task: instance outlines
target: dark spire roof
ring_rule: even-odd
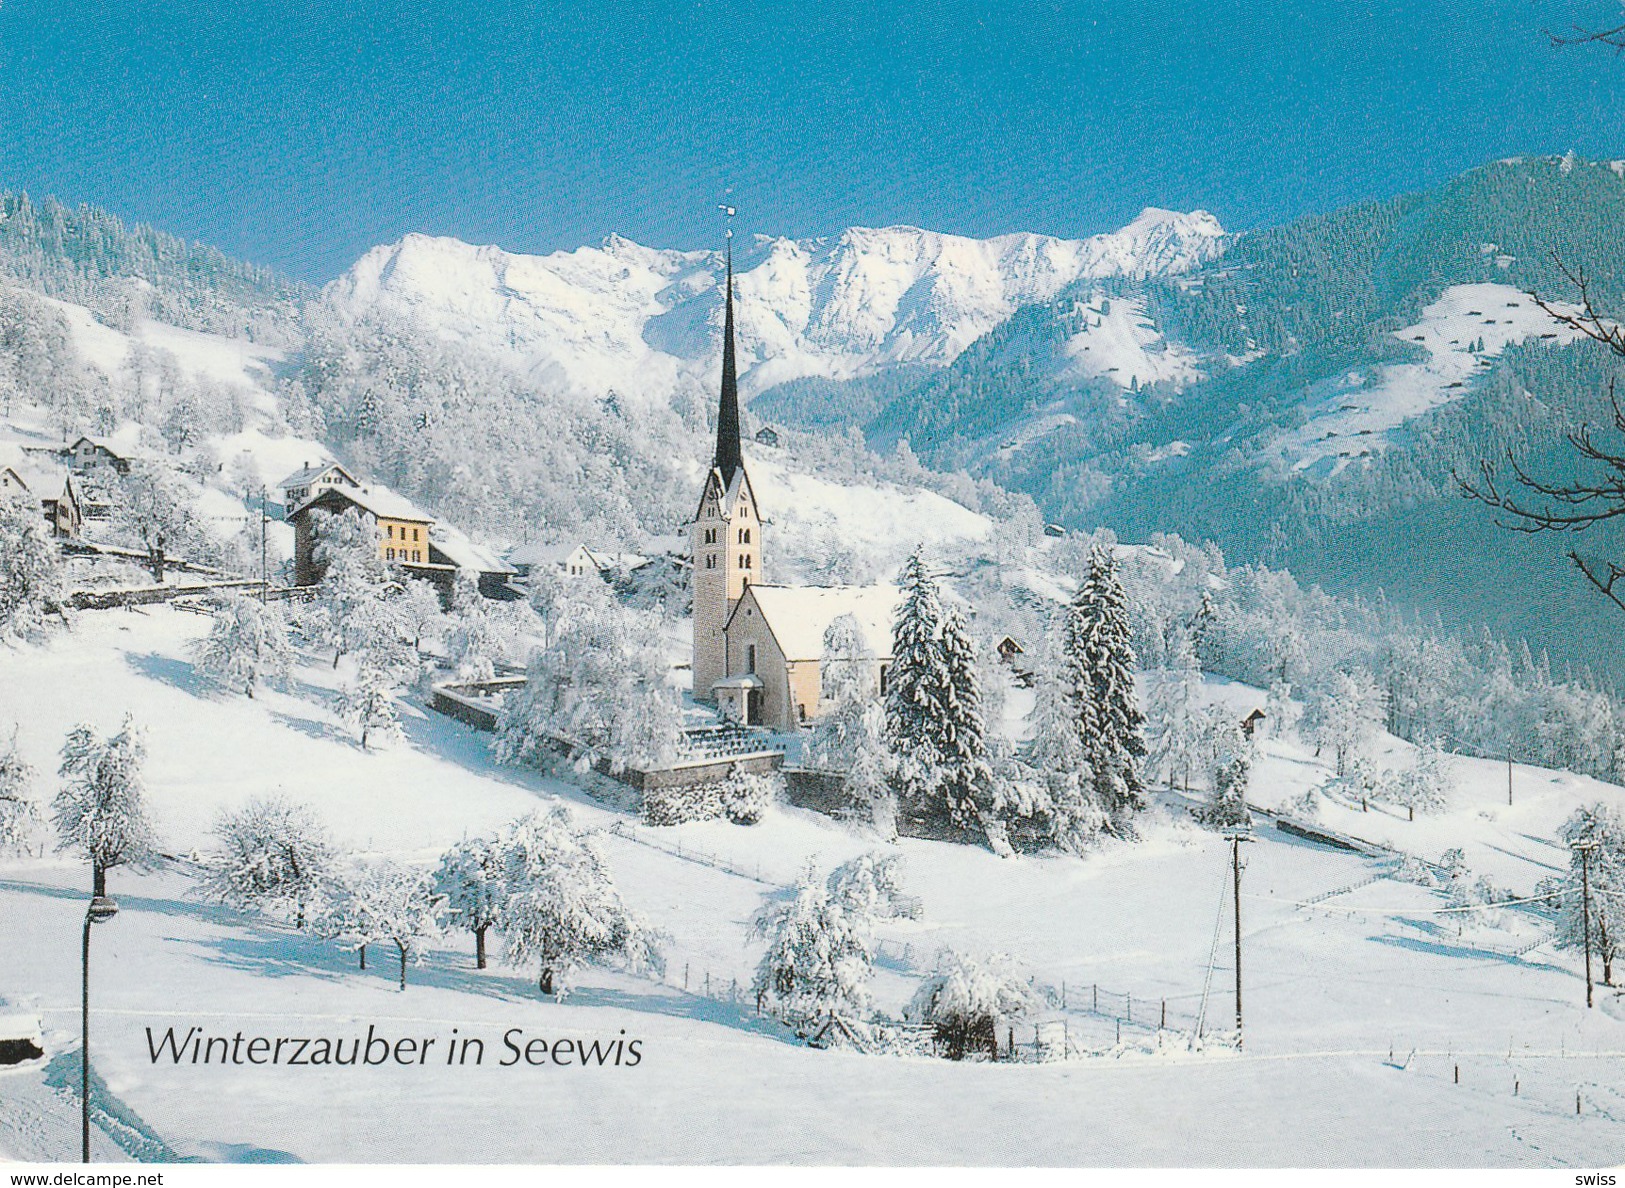
[[[743,468],[735,356],[730,230],[728,238],[724,336],[720,401],[717,424],[717,439],[714,465],[721,473],[724,483],[731,482],[735,472]]]

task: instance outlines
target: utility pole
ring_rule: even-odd
[[[262,482],[260,494],[261,546],[261,590],[262,606],[268,601],[268,573],[267,550],[268,517],[266,511],[267,489]]]
[[[1591,954],[1590,905],[1588,867],[1590,854],[1598,845],[1597,841],[1588,839],[1571,843],[1571,848],[1579,852],[1581,861],[1583,921],[1582,925],[1586,986],[1586,1004],[1588,1009],[1593,1007],[1593,984]]]
[[[1508,806],[1512,806],[1513,802],[1513,758],[1509,752],[1507,763]]]
[[[1225,837],[1231,844],[1234,913],[1235,1005],[1238,1051],[1242,1049],[1243,1043],[1242,945],[1240,906],[1241,867],[1239,847],[1242,841],[1253,841],[1251,830],[1235,829],[1226,833]]]

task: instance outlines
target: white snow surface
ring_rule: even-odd
[[[1274,443],[1271,451],[1280,466],[1319,475],[1337,474],[1355,459],[1381,452],[1391,442],[1390,432],[1414,418],[1463,396],[1469,383],[1507,347],[1539,336],[1566,343],[1578,338],[1578,332],[1553,321],[1525,292],[1502,284],[1465,284],[1447,288],[1437,301],[1425,307],[1419,323],[1394,332],[1397,338],[1421,345],[1430,355],[1426,362],[1389,365],[1348,373],[1339,380],[1311,391],[1305,404],[1309,420]],[[1481,338],[1483,350],[1473,349]]]
[[[1122,230],[1078,241],[1018,233],[980,240],[908,227],[851,228],[834,237],[805,240],[758,237],[736,257],[736,324],[742,390],[746,396],[801,376],[851,377],[904,361],[944,365],[1024,303],[1045,300],[1079,278],[1154,275],[1184,271],[1218,254],[1224,233],[1212,214],[1148,209]],[[325,300],[344,317],[377,311],[398,316],[441,336],[482,344],[543,386],[593,397],[614,389],[635,399],[664,399],[683,386],[714,391],[722,316],[722,257],[713,252],[652,249],[613,235],[601,245],[537,257],[416,234],[370,251],[325,290]]]
[[[1244,1054],[1155,1049],[1156,1019],[1194,1016],[1215,951],[1207,1019],[1222,1029],[1231,1011],[1228,846],[1167,807],[1146,820],[1144,840],[1086,856],[1001,859],[981,848],[908,839],[895,844],[921,917],[882,923],[876,1003],[894,1014],[929,970],[938,945],[1005,954],[1069,1002],[1044,1016],[1047,1045],[1068,1036],[1083,1052],[1068,1062],[988,1065],[810,1050],[732,996],[761,952],[746,923],[811,860],[822,869],[883,844],[856,827],[780,805],[750,829],[713,821],[657,830],[589,799],[575,787],[491,762],[487,737],[409,705],[404,740],[389,750],[361,752],[323,700],[349,670],[316,657],[298,667],[294,688],[249,700],[202,684],[187,656],[209,621],[162,607],[143,612],[90,612],[44,647],[0,652],[0,724],[17,720],[24,758],[50,773],[64,732],[81,719],[106,732],[129,710],[146,726],[151,814],[169,854],[207,848],[216,811],[277,790],[313,804],[343,845],[415,863],[558,796],[585,826],[618,828],[602,840],[625,898],[669,936],[663,979],[592,970],[563,1002],[540,999],[527,970],[473,970],[469,938],[450,933],[398,992],[390,956],[375,951],[365,973],[350,954],[275,923],[198,899],[184,861],[110,876],[120,914],[95,932],[92,966],[96,1068],[116,1097],[179,1155],[215,1160],[1200,1166],[1603,1166],[1625,1157],[1625,1008],[1607,987],[1587,1012],[1575,956],[1535,947],[1539,925],[1513,908],[1484,923],[1445,914],[1439,893],[1379,876],[1389,864],[1260,828],[1242,877],[1248,1043]],[[1465,847],[1469,866],[1518,891],[1563,862],[1549,838],[1573,805],[1622,792],[1586,779],[1519,767],[1513,808],[1504,810],[1504,766],[1461,759],[1449,812],[1422,822],[1357,811],[1334,826],[1435,858],[1446,843]],[[0,1012],[40,1016],[49,1057],[72,1052],[78,1029],[79,928],[89,873],[70,856],[0,858]],[[153,1062],[147,1028],[247,1035],[436,1038],[428,1066],[305,1068]],[[0,1149],[24,1161],[74,1158],[77,1117],[31,1068],[7,1073],[0,1097]],[[501,1066],[511,1028],[527,1039],[639,1039],[639,1068]],[[1266,739],[1253,788],[1284,799],[1327,776],[1325,765],[1293,741]],[[485,1063],[451,1068],[439,1063],[452,1028],[486,1043]],[[1210,681],[1207,695],[1237,709],[1259,702],[1256,689]],[[98,1129],[97,1153],[116,1155]]]
[[[1070,361],[1068,373],[1079,378],[1107,377],[1124,390],[1154,382],[1166,382],[1182,388],[1203,378],[1195,353],[1181,343],[1169,342],[1150,320],[1141,299],[1114,298],[1103,308],[1099,294],[1080,304],[1079,312],[1084,319],[1083,328],[1069,338],[1062,351]]]

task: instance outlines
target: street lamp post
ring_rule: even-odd
[[[91,926],[109,920],[119,911],[116,902],[108,896],[95,896],[89,905],[84,919],[82,955],[82,1033],[81,1066],[82,1140],[82,1162],[88,1164],[91,1160],[90,1150],[89,1055],[89,959]]]
[[[1589,856],[1592,851],[1598,848],[1598,842],[1592,839],[1571,842],[1571,849],[1578,851],[1580,855],[1582,883],[1582,929],[1586,985],[1586,1006],[1593,1009],[1593,985],[1590,940]]]

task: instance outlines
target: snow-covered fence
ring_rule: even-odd
[[[158,603],[234,590],[258,590],[262,584],[256,579],[225,581],[204,585],[142,587],[113,590],[80,590],[69,596],[66,603],[76,610],[96,610]]]
[[[750,868],[699,848],[691,846],[685,847],[680,840],[669,846],[637,834],[629,823],[617,820],[609,828],[609,832],[616,837],[657,850],[682,860],[692,862],[770,886],[778,886],[773,880],[764,876],[759,861]]]

